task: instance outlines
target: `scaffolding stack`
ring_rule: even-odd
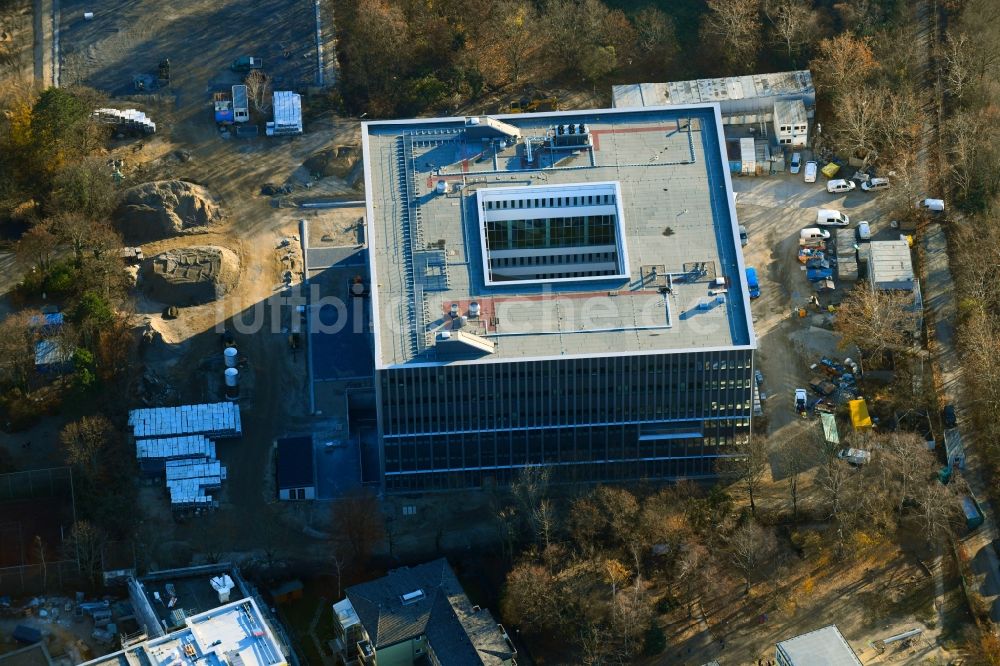
[[[209,492],[220,488],[226,477],[226,468],[216,459],[216,438],[230,438],[242,436],[242,430],[239,410],[235,403],[225,402],[172,407],[136,409],[130,412],[128,422],[135,440],[137,458],[144,473],[164,477],[174,510],[213,508],[218,505]]]

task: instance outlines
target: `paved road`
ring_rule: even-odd
[[[923,230],[920,239],[923,252],[923,286],[925,301],[925,314],[929,332],[929,341],[945,403],[954,403],[966,451],[966,468],[962,474],[981,503],[987,520],[976,534],[966,539],[964,543],[973,557],[971,565],[974,572],[986,576],[979,592],[991,601],[991,616],[994,621],[1000,621],[1000,564],[991,542],[997,535],[994,510],[987,500],[987,484],[972,422],[963,406],[963,394],[967,394],[963,380],[963,369],[956,345],[955,328],[957,308],[947,249],[947,239],[944,228],[937,218],[932,218]],[[939,94],[934,77],[928,77],[926,91],[927,101],[919,163],[928,165],[933,155],[940,155],[934,130]],[[919,35],[927,44],[925,68],[929,71],[931,46],[936,34],[935,27],[937,19],[934,0],[923,0],[914,8],[926,28]],[[935,173],[927,173],[928,191],[939,191],[939,186],[934,180]]]

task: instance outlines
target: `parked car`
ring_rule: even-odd
[[[859,241],[870,241],[872,236],[869,222],[865,221],[862,221],[858,223],[856,231],[856,236]]]
[[[801,154],[798,152],[794,152],[791,157],[790,168],[790,173],[794,175],[799,173],[801,168]]]
[[[745,274],[748,287],[749,297],[753,299],[760,297],[760,285],[755,268],[751,267],[747,267],[745,270]]]
[[[861,466],[871,461],[871,452],[865,450],[850,448],[847,449],[844,449],[837,454],[838,458],[846,461],[850,464],[856,466]]]
[[[957,426],[957,419],[955,409],[953,404],[949,403],[942,409],[942,418],[945,428],[953,428]]]
[[[739,225],[739,230],[740,240],[741,246],[746,246],[748,243],[748,233],[745,225]]]
[[[233,61],[231,64],[230,69],[235,72],[248,72],[252,70],[262,69],[263,67],[261,58],[253,56],[241,56]]]
[[[856,188],[856,184],[852,181],[841,179],[834,179],[827,182],[827,189],[828,193],[843,193],[852,191]]]
[[[818,164],[814,161],[809,161],[805,163],[804,181],[807,183],[813,183],[816,181],[818,170]]]
[[[821,226],[847,227],[850,223],[849,217],[845,214],[837,210],[831,209],[820,209],[817,213],[816,225]]]
[[[805,417],[807,414],[808,395],[806,390],[801,388],[796,388],[794,394],[794,404],[796,412]]]
[[[945,202],[941,199],[926,198],[918,201],[916,205],[917,209],[924,209],[936,212],[942,212],[945,208]]]
[[[889,182],[887,178],[871,178],[861,184],[861,189],[866,192],[871,192],[890,188],[889,187]]]
[[[827,230],[814,227],[812,228],[805,228],[800,231],[800,240],[812,241],[829,239],[832,234]]]
[[[828,280],[833,278],[833,270],[830,268],[817,268],[813,269],[807,269],[807,279],[811,282],[815,282],[823,280]]]

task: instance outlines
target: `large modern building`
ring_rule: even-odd
[[[562,479],[587,481],[711,477],[718,457],[733,455],[750,431],[754,336],[718,106],[703,104],[686,106],[376,122],[362,126],[381,477],[386,491],[475,487],[507,482],[524,466],[547,465]]]

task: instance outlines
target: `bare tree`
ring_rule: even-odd
[[[244,82],[247,88],[247,94],[255,109],[260,114],[265,114],[271,109],[272,93],[272,83],[270,77],[261,70],[252,70],[246,76]]]
[[[109,450],[118,434],[115,430],[113,424],[103,415],[99,414],[95,416],[85,416],[77,421],[67,424],[60,433],[60,440],[67,463],[81,468],[87,476],[94,479],[101,464],[101,456]]]
[[[715,580],[713,562],[708,548],[696,540],[690,540],[684,546],[677,564],[675,575],[681,586],[686,605],[688,618],[692,617],[695,602],[699,599],[701,590],[711,588]]]
[[[525,0],[502,0],[495,5],[495,10],[499,15],[492,25],[495,30],[490,30],[498,38],[509,77],[515,84],[519,82],[525,60],[529,57],[537,43],[536,38],[538,31],[539,16],[534,6]]]
[[[856,37],[848,33],[843,33],[835,37],[822,40],[818,47],[816,57],[810,62],[810,69],[814,74],[817,88],[836,100],[846,93],[858,90],[863,82],[878,71],[879,64],[873,53],[868,39]]]
[[[612,602],[612,617],[616,635],[621,644],[621,651],[624,657],[629,658],[636,654],[641,643],[641,634],[649,625],[651,617],[651,610],[644,588],[638,575],[634,585],[629,590],[617,595]]]
[[[34,554],[35,557],[41,567],[43,576],[43,591],[47,589],[47,547],[41,536],[36,535],[33,542]]]
[[[678,50],[675,25],[671,17],[655,7],[650,6],[641,9],[635,17],[635,23],[637,34],[637,45],[639,52],[647,58],[655,58],[661,67],[674,58]]]
[[[568,610],[569,605],[566,601],[565,595],[556,577],[544,567],[530,562],[522,562],[514,567],[507,577],[501,601],[502,615],[513,623],[531,627],[536,631],[554,630],[562,627],[565,614]]]
[[[21,264],[45,273],[49,270],[53,258],[59,250],[59,239],[52,231],[50,221],[41,221],[32,226],[21,238],[16,245],[16,257]]]
[[[359,566],[364,566],[368,561],[372,553],[384,537],[384,526],[382,521],[377,498],[370,491],[360,490],[351,493],[333,505],[334,524],[336,532],[346,540],[354,563]]]
[[[526,527],[537,542],[543,535],[541,523],[543,519],[549,520],[552,508],[549,504],[543,509],[548,492],[552,468],[544,466],[524,467],[518,475],[511,487],[511,492],[521,510],[520,515],[527,519]]]
[[[732,477],[743,487],[747,494],[752,514],[756,516],[756,495],[769,469],[769,449],[766,437],[752,435],[737,457],[719,459],[719,472]]]
[[[746,72],[751,71],[756,63],[762,40],[761,0],[708,0],[708,11],[704,17],[702,27],[704,41],[715,45],[722,58],[741,71]]]
[[[958,506],[955,495],[951,488],[934,480],[922,485],[919,492],[919,523],[928,547],[932,548],[943,539],[953,534],[957,523]]]
[[[750,594],[754,577],[759,567],[775,553],[777,548],[777,543],[773,532],[762,527],[754,521],[750,520],[737,528],[728,538],[730,560],[733,565],[743,576],[745,583],[745,593]]]
[[[764,0],[764,11],[773,27],[773,41],[784,47],[789,58],[798,53],[803,46],[815,40],[818,22],[817,14],[808,0]]]
[[[16,387],[26,391],[35,368],[35,346],[39,339],[39,322],[43,316],[37,310],[23,310],[8,315],[0,321],[0,387]]]
[[[780,456],[788,484],[789,496],[792,507],[793,522],[798,523],[799,502],[801,498],[800,480],[802,475],[811,466],[810,441],[807,437],[792,436],[784,439],[780,444]]]
[[[843,516],[842,508],[846,496],[849,492],[853,478],[853,471],[847,463],[837,457],[835,453],[826,453],[824,462],[817,471],[815,481],[828,506],[830,516],[836,520],[840,520]]]
[[[337,581],[337,599],[340,600],[342,593],[342,577],[345,565],[348,558],[338,543],[335,543],[331,555],[331,563],[333,564]]]
[[[1000,114],[994,106],[979,109],[957,110],[946,122],[944,135],[948,157],[949,178],[955,188],[957,197],[968,209],[983,209],[996,192],[1000,191],[1000,130],[998,126]]]
[[[838,97],[838,113],[832,125],[831,132],[837,147],[849,155],[862,159],[867,167],[878,155],[880,132],[882,128],[882,122],[890,94],[887,90],[861,86],[854,89],[846,91]]]
[[[102,553],[107,537],[101,529],[89,521],[80,520],[75,522],[70,532],[66,545],[70,555],[77,559],[81,573],[85,574],[92,585],[96,584],[97,576],[101,569]]]
[[[89,157],[68,164],[55,174],[51,205],[58,213],[75,215],[91,221],[106,221],[118,203],[119,193],[116,189],[112,171],[103,157]]]
[[[889,349],[907,349],[915,325],[916,314],[912,308],[912,296],[903,292],[873,289],[866,283],[860,283],[847,294],[837,312],[835,327],[842,336],[842,345],[854,345],[879,359]]]
[[[112,228],[108,222],[91,220],[77,213],[64,213],[56,216],[48,222],[48,230],[52,232],[61,244],[69,248],[74,254],[76,268],[82,268],[86,260],[91,260],[88,273],[96,275],[109,271],[121,272],[122,264],[115,251],[121,248],[123,244],[120,234]],[[103,284],[106,280],[98,280]]]

